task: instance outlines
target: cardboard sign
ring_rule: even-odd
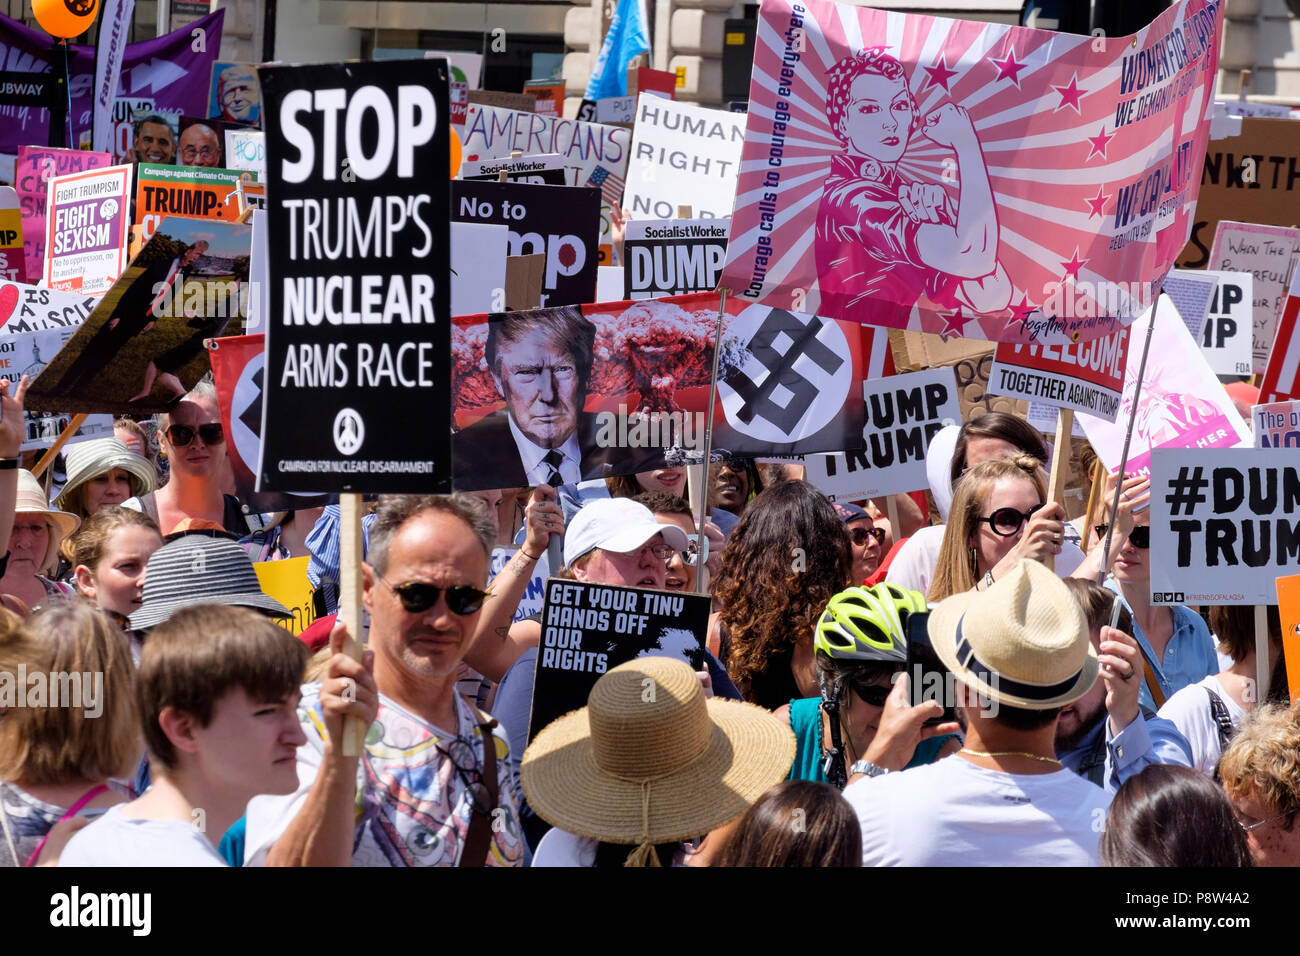
[[[445,170],[450,148],[446,61],[420,59],[259,69],[266,112],[277,120],[267,124],[268,216],[271,296],[266,346],[267,364],[258,490],[423,493],[449,491],[450,457],[449,424],[449,192],[430,171]],[[339,109],[321,107],[322,91],[336,91]],[[418,410],[419,428],[400,409]],[[355,209],[355,219],[339,214],[345,208]]]
[[[1227,221],[1218,223],[1210,258],[1210,268],[1217,270],[1250,272],[1253,277],[1253,292],[1252,357],[1253,371],[1262,373],[1266,366],[1276,330],[1276,322],[1289,283],[1292,258],[1300,241],[1300,229]]]
[[[1300,700],[1300,575],[1289,575],[1276,578],[1276,587],[1282,636],[1283,652],[1285,658],[1290,699],[1293,705]]]
[[[1253,406],[1252,412],[1252,428],[1255,448],[1300,448],[1300,401],[1291,401]]]
[[[473,222],[505,225],[510,229],[508,247],[510,256],[542,254],[546,257],[542,288],[541,306],[587,303],[594,300],[597,262],[596,255],[601,199],[596,189],[543,186],[516,183],[452,181],[451,185],[452,217],[455,222]]]
[[[82,150],[20,146],[17,153],[14,184],[19,197],[23,225],[26,275],[35,283],[44,274],[46,205],[48,196],[48,182],[50,178],[111,165],[113,161],[109,154]]]
[[[471,222],[452,222],[451,227],[451,311],[454,316],[505,310],[506,267],[510,231],[506,225]]]
[[[466,181],[499,181],[501,172],[505,172],[507,181],[551,185],[566,185],[564,159],[558,154],[535,155],[503,160],[475,161],[462,163],[459,178]]]
[[[470,106],[488,107],[528,113],[534,110],[536,103],[536,98],[523,94],[516,94],[502,91],[470,89],[467,94],[467,101]]]
[[[633,220],[626,225],[624,245],[625,293],[632,300],[716,290],[725,254],[730,220],[691,219],[687,220]]]
[[[1300,572],[1300,473],[1287,456],[1272,449],[1159,449],[1151,456],[1151,597],[1154,604],[1220,604],[1255,605],[1276,603],[1275,577]]]
[[[1123,397],[1115,423],[1081,412],[1077,418],[1105,467],[1112,473],[1119,467],[1135,391],[1144,338],[1154,315],[1155,326],[1140,391],[1126,470],[1129,474],[1147,474],[1153,448],[1230,448],[1251,443],[1248,429],[1203,357],[1199,347],[1168,296],[1161,296],[1156,305],[1131,326]]]
[[[1182,315],[1194,337],[1200,341],[1202,353],[1213,372],[1220,376],[1252,375],[1253,281],[1251,273],[1199,270],[1172,270],[1166,281],[1167,291],[1171,282],[1214,280],[1215,284],[1208,306],[1205,318],[1198,331],[1187,315]]]
[[[1297,316],[1300,312],[1300,271],[1297,270],[1277,326],[1277,331],[1267,367],[1260,385],[1260,402],[1267,403],[1293,398],[1300,398],[1300,336],[1296,335]]]
[[[542,619],[542,635],[536,663],[529,730],[529,740],[556,718],[585,706],[593,685],[600,676],[616,666],[642,656],[666,656],[689,663],[693,670],[704,670],[705,645],[711,601],[706,595],[609,586],[552,578],[547,580]]]
[[[902,374],[861,383],[866,412],[864,451],[806,456],[807,480],[833,500],[848,501],[927,488],[926,456],[931,438],[945,426],[962,421],[953,369],[941,368]]]
[[[679,206],[690,205],[693,217],[718,219],[731,217],[745,127],[745,116],[666,100],[651,94],[641,94],[638,102],[623,209],[634,219],[675,219]]]
[[[1126,330],[1112,335],[1072,345],[1045,346],[1003,343],[996,348],[989,386],[994,393],[1035,400],[1052,406],[1086,412],[1113,423],[1117,415],[1122,394],[1128,349],[1128,335]]]
[[[164,217],[168,216],[238,223],[240,216],[238,190],[241,180],[256,176],[247,171],[190,166],[185,167],[142,163],[138,169],[136,196],[136,220],[140,227],[142,241],[149,241]]]
[[[52,178],[48,183],[45,282],[50,289],[98,296],[108,291],[126,267],[132,169],[128,164]]]

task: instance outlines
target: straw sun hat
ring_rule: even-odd
[[[60,545],[63,540],[75,532],[81,523],[76,515],[50,507],[42,484],[29,470],[19,469],[14,515],[35,514],[43,516],[51,528],[47,550],[40,569],[42,573],[52,568]]]
[[[79,509],[79,492],[88,481],[115,468],[123,469],[129,475],[131,496],[136,497],[155,490],[157,477],[153,467],[147,460],[131,451],[122,441],[112,436],[75,444],[65,451],[67,481],[54,503],[61,509]]]
[[[932,609],[927,628],[935,653],[956,678],[974,691],[1014,707],[1043,710],[1064,706],[1084,696],[1098,677],[1099,663],[1085,615],[1077,600],[1056,574],[1037,561],[1025,560],[983,592],[963,592],[939,603]]]
[[[612,669],[595,683],[586,707],[555,720],[537,735],[522,757],[521,781],[528,803],[545,821],[578,836],[610,843],[636,845],[628,864],[656,861],[652,846],[699,836],[741,815],[759,796],[786,776],[795,756],[795,738],[787,725],[763,709],[746,703],[705,698],[699,679],[686,663],[663,657],[641,657]]]

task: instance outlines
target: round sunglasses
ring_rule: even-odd
[[[1145,550],[1150,547],[1150,527],[1144,526],[1134,526],[1129,535],[1128,542],[1135,548]],[[1104,539],[1109,529],[1109,524],[1101,524],[1093,527],[1099,539]]]
[[[440,595],[445,591],[449,610],[458,615],[469,615],[479,611],[490,592],[470,585],[462,585],[445,588],[419,582],[407,582],[396,586],[381,578],[385,584],[397,595],[404,609],[410,613],[422,613],[433,607],[438,601]]]
[[[987,523],[995,534],[1004,537],[1010,537],[1020,532],[1022,528],[1044,504],[1038,504],[1023,513],[1012,507],[1005,507],[997,509],[990,515],[977,519],[977,523]]]

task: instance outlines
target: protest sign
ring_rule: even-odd
[[[663,656],[685,661],[696,671],[704,669],[705,642],[711,603],[709,596],[610,586],[552,578],[547,580],[542,620],[542,634],[536,662],[528,739],[556,718],[585,706],[592,687],[602,674],[623,663],[644,656]]]
[[[506,225],[471,222],[452,222],[451,227],[451,315],[464,315],[503,310],[505,306],[506,284],[506,260],[508,255],[509,229]]]
[[[271,561],[257,561],[252,563],[263,592],[281,603],[291,614],[291,618],[274,620],[278,624],[296,636],[315,620],[313,589],[307,574],[310,556],[303,556]]]
[[[498,181],[502,172],[506,174],[506,181],[551,185],[566,185],[566,175],[563,158],[559,154],[533,155],[503,160],[467,161],[462,163],[459,178],[466,181]]]
[[[927,488],[926,456],[931,438],[946,425],[960,423],[961,417],[953,369],[941,368],[861,382],[866,411],[864,451],[806,456],[807,480],[834,501],[849,501]]]
[[[1163,448],[1231,448],[1251,442],[1246,425],[1214,375],[1168,296],[1161,296],[1154,310],[1155,327],[1139,395],[1125,472],[1132,474],[1147,474],[1152,450]],[[1142,350],[1140,345],[1154,316],[1151,310],[1129,328],[1132,345],[1128,352],[1123,394],[1117,420],[1112,423],[1086,413],[1079,413],[1080,423],[1103,464],[1112,474],[1120,465],[1125,434],[1132,411]]]
[[[515,612],[512,622],[516,623],[524,618],[543,611],[545,584],[550,573],[548,554],[544,550],[535,564],[524,593]],[[519,549],[512,547],[496,547],[492,552],[488,577],[489,582],[504,570]]]
[[[993,393],[1034,400],[1057,407],[1086,412],[1113,422],[1117,415],[1122,393],[1128,350],[1128,332],[1124,331],[1072,345],[1026,345],[1022,343],[1002,343],[996,347],[989,387]]]
[[[158,110],[200,116],[206,112],[210,68],[221,46],[225,10],[218,10],[161,37],[125,44],[120,70],[111,74],[119,79],[112,98],[152,97]],[[70,142],[79,143],[83,132],[90,133],[94,111],[94,84],[96,51],[108,40],[107,34],[100,36],[98,44],[67,44],[71,82],[68,87]],[[8,68],[37,73],[53,73],[50,35],[0,14],[0,49],[6,50]],[[14,154],[24,145],[49,142],[49,111],[28,106],[0,106],[0,153]]]
[[[450,471],[449,412],[449,191],[440,177],[450,151],[446,62],[442,60],[392,60],[259,69],[267,118],[267,188],[275,200],[268,208],[270,288],[266,351],[270,375],[265,384],[259,490],[425,493],[447,490]],[[324,106],[326,93],[338,100],[342,114]]]
[[[203,343],[208,337],[242,333],[246,307],[251,226],[169,217],[98,303],[76,333],[29,388],[29,406],[63,411],[132,414],[165,411],[210,369]]]
[[[1172,270],[1165,283],[1166,291],[1179,282],[1213,280],[1215,284],[1207,309],[1205,320],[1198,331],[1187,315],[1183,316],[1195,338],[1200,341],[1202,351],[1212,371],[1221,376],[1251,375],[1252,371],[1253,280],[1251,273],[1201,270]]]
[[[1182,0],[1135,35],[1098,44],[1089,36],[902,14],[817,0],[775,0],[760,6],[745,144],[723,285],[748,300],[866,323],[987,339],[1055,343],[1110,334],[1142,314],[1189,233],[1208,134],[1223,7],[1217,0]],[[900,130],[873,115],[848,109],[865,95],[878,99],[909,119]]]
[[[1276,321],[1285,297],[1293,256],[1300,241],[1300,229],[1277,227],[1221,220],[1218,226],[1210,256],[1210,268],[1215,270],[1249,272],[1253,278],[1252,364],[1255,372],[1264,372],[1276,331]]]
[[[1255,405],[1252,410],[1252,429],[1255,448],[1300,448],[1300,400]]]
[[[633,220],[625,226],[624,255],[626,297],[634,300],[715,290],[726,251],[729,220],[690,219],[686,220]]]
[[[128,164],[51,178],[48,182],[46,249],[44,284],[55,290],[97,295],[107,292],[126,267],[128,231],[131,223],[129,207],[132,169]]]
[[[33,381],[49,361],[75,332],[74,323],[63,327],[58,326],[28,331],[17,334],[3,334],[8,329],[0,329],[0,378],[16,383],[25,374]],[[25,451],[50,447],[69,425],[72,416],[65,412],[44,412],[34,409],[29,402],[25,411],[26,429],[21,448]],[[69,444],[94,438],[111,436],[113,432],[112,415],[94,415],[85,418],[75,434],[64,444]]]
[[[1297,315],[1300,311],[1300,270],[1296,270],[1277,328],[1276,334],[1269,360],[1260,387],[1259,402],[1266,403],[1300,397],[1300,336],[1296,335]]]
[[[536,103],[536,98],[523,94],[518,94],[493,90],[469,90],[467,94],[467,102],[472,106],[487,107],[528,113],[534,110]]]
[[[563,83],[555,83],[545,80],[526,82],[523,92],[535,98],[534,111],[539,115],[558,118],[562,117],[565,95],[565,88]]]
[[[265,134],[259,130],[226,129],[225,134],[225,142],[227,162],[230,169],[247,170],[265,176]]]
[[[32,281],[38,281],[44,274],[46,205],[48,196],[48,182],[50,178],[108,166],[113,162],[110,154],[81,150],[19,146],[15,166],[15,188],[19,196],[24,240],[26,276]]]
[[[1300,572],[1300,470],[1273,449],[1157,449],[1151,456],[1151,598],[1153,604],[1195,604],[1268,605],[1276,602],[1275,577]]]
[[[11,281],[26,282],[24,240],[19,199],[15,189],[11,186],[0,186],[0,278]]]
[[[0,282],[0,334],[7,335],[46,329],[62,329],[81,324],[92,312],[99,299],[16,282]]]
[[[452,217],[455,222],[491,223],[509,226],[509,256],[545,254],[541,306],[592,302],[595,291],[601,198],[598,191],[590,188],[541,186],[519,183],[453,181],[451,185]]]
[[[1161,289],[1173,303],[1194,340],[1201,341],[1202,333],[1216,287],[1215,280],[1201,271],[1171,270]]]
[[[694,217],[719,219],[731,217],[745,127],[745,116],[671,101],[652,94],[641,94],[638,101],[623,209],[634,219],[670,219],[676,217],[679,206],[690,206]]]
[[[168,163],[174,162],[180,117],[180,113],[159,111],[151,97],[119,97],[114,100],[111,110],[111,124],[109,151],[113,155],[113,164],[134,163],[138,161]]]
[[[620,96],[603,98],[595,102],[595,119],[597,123],[630,125],[634,123],[637,97],[633,95]]]
[[[212,64],[207,110],[201,115],[211,118],[258,126],[261,121],[261,93],[254,64],[217,61]]]
[[[140,227],[143,242],[151,238],[163,218],[167,216],[232,222],[238,222],[240,214],[237,192],[240,182],[255,175],[247,171],[200,167],[188,167],[141,163],[138,168],[135,218]]]
[[[1289,575],[1276,578],[1277,599],[1290,699],[1293,705],[1300,700],[1300,575]]]

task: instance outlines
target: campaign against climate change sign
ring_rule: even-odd
[[[542,636],[537,656],[528,739],[555,719],[584,706],[595,680],[612,668],[642,656],[664,656],[685,661],[696,671],[704,669],[705,644],[711,600],[705,595],[619,587],[552,578],[547,581],[542,618]]]
[[[942,427],[962,421],[954,371],[950,366],[896,375],[861,383],[866,414],[864,451],[806,456],[807,480],[834,501],[859,499],[927,488],[926,457],[931,439]]]
[[[1260,373],[1264,372],[1275,336],[1277,319],[1285,298],[1294,254],[1300,241],[1300,229],[1227,221],[1218,224],[1210,254],[1210,268],[1217,270],[1249,272],[1253,278],[1252,317],[1252,371]]]
[[[440,175],[450,155],[446,61],[424,59],[259,69],[267,135],[267,191],[276,201],[267,209],[270,297],[266,335],[266,368],[258,491],[446,492],[450,470],[449,409],[449,191]],[[418,427],[400,409],[418,410]]]
[[[108,291],[126,267],[130,209],[132,166],[110,167],[52,178],[48,182],[47,217],[44,282],[51,289],[88,295],[99,295]]]
[[[629,299],[635,300],[713,290],[717,288],[726,249],[729,219],[697,219],[683,220],[634,220],[626,224],[623,254],[625,293]]]
[[[1151,572],[1152,604],[1276,604],[1275,577],[1300,572],[1300,471],[1294,467],[1293,455],[1276,449],[1161,449],[1152,454],[1151,466]]]
[[[1212,371],[1219,376],[1239,376],[1252,374],[1253,277],[1250,273],[1200,270],[1171,270],[1166,280],[1166,291],[1177,282],[1210,281],[1214,283],[1203,322],[1198,331],[1188,314],[1183,315],[1194,337],[1199,339],[1202,351]]]
[[[247,308],[251,225],[168,217],[59,353],[29,386],[28,407],[65,411],[134,414],[165,411],[188,391],[209,369],[203,340],[217,335],[242,333]]]
[[[1125,471],[1131,474],[1147,474],[1153,448],[1230,448],[1251,442],[1247,426],[1209,367],[1198,346],[1169,296],[1161,296],[1156,306],[1131,326],[1123,395],[1114,423],[1087,413],[1078,413],[1077,420],[1106,468],[1113,474],[1120,466],[1126,429],[1132,416],[1133,420],[1132,438]],[[1156,322],[1135,411],[1133,407],[1143,343],[1150,322]]]
[[[165,215],[232,222],[239,222],[240,212],[237,195],[239,183],[245,179],[256,179],[256,174],[249,171],[192,166],[180,166],[140,163],[137,176],[135,220],[143,241],[150,239]]]
[[[592,188],[542,186],[518,183],[452,181],[451,188],[453,221],[504,225],[508,227],[508,253],[513,256],[539,254],[545,255],[541,305],[550,306],[590,302],[595,296],[601,199],[599,191]],[[505,310],[504,298],[494,309]]]
[[[1028,345],[1021,343],[1000,343],[996,349],[989,384],[990,393],[1031,400],[1056,407],[1086,412],[1111,422],[1115,421],[1121,400],[1128,350],[1128,331],[1123,330],[1111,335],[1074,344],[1048,345]]]
[[[745,128],[744,115],[685,104],[643,93],[638,98],[627,184],[623,208],[632,219],[670,219],[676,217],[681,206],[689,206],[695,218],[723,219],[731,216]]]
[[[1287,401],[1253,406],[1252,411],[1254,444],[1254,448],[1300,448],[1300,401]]]
[[[1222,17],[1218,0],[1183,0],[1131,38],[1097,38],[985,23],[906,15],[818,0],[773,0],[760,7],[743,156],[723,285],[747,300],[867,323],[992,340],[1052,343],[1110,335],[1142,314],[1189,235],[1208,138]],[[879,113],[858,108],[875,100]]]

